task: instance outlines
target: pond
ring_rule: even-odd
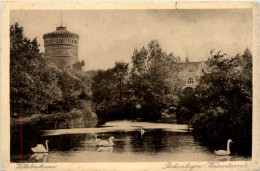
[[[215,156],[214,151],[202,145],[193,138],[192,134],[188,132],[187,125],[154,123],[129,121],[112,121],[114,122],[109,122],[96,128],[61,129],[57,130],[50,130],[42,131],[37,134],[32,134],[23,132],[23,151],[22,158],[23,162],[51,162],[55,163],[68,162],[154,162],[177,161],[232,161],[251,160],[251,157],[243,156],[235,154],[231,154],[230,156],[218,157]],[[11,162],[21,162],[20,146],[19,135],[15,136],[13,133],[12,137],[11,152]],[[97,147],[95,141],[95,135],[102,140],[107,140],[112,136],[116,138],[113,141],[114,145],[111,147]],[[29,149],[39,144],[45,144],[46,139],[48,141],[49,153],[34,153]],[[146,131],[143,133],[139,132],[141,127]]]

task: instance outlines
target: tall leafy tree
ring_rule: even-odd
[[[153,113],[159,115],[161,109],[171,104],[174,99],[172,96],[176,94],[179,87],[177,84],[177,76],[180,69],[179,66],[179,58],[174,56],[172,53],[168,53],[163,50],[159,42],[153,39],[148,45],[148,50],[144,47],[139,50],[135,49],[132,56],[132,60],[133,66],[131,72],[131,87],[133,95],[133,99],[139,103],[146,108],[146,113]]]
[[[212,69],[212,72],[206,74],[201,78],[199,86],[196,93],[200,107],[200,114],[196,115],[193,122],[194,132],[198,135],[204,138],[215,142],[220,141],[226,141],[226,139],[231,138],[235,141],[237,146],[242,147],[241,150],[251,148],[252,128],[252,76],[251,78],[252,65],[250,64],[252,60],[252,56],[248,48],[243,55],[238,55],[230,59],[224,57],[226,56],[220,52],[212,54],[212,58],[208,61]]]
[[[125,91],[128,72],[128,65],[130,64],[123,62],[117,62],[116,61],[115,66],[113,69],[114,74],[117,81],[118,81],[117,86],[119,91],[118,94],[118,101],[120,105],[122,102],[123,95]]]
[[[44,59],[42,54],[39,49],[39,45],[36,39],[31,40],[24,36],[23,29],[18,23],[10,26],[10,98],[12,113],[17,113],[19,109],[17,105],[20,101],[24,107],[24,114],[27,115],[45,110],[49,111],[48,110],[48,106],[54,101],[62,99],[60,90],[57,86],[55,78],[56,77],[55,73],[59,70],[55,66],[49,65]]]
[[[97,73],[93,78],[92,90],[93,92],[93,99],[94,101],[97,105],[99,109],[101,108],[105,108],[113,106],[117,106],[123,104],[123,101],[127,99],[125,98],[127,82],[128,70],[128,63],[122,62],[116,62],[114,68],[109,69],[105,71],[101,70],[97,71]]]

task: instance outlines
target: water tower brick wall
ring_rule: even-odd
[[[46,46],[45,49],[45,56],[47,59],[52,61],[58,64],[62,61],[65,61],[66,63],[66,65],[72,65],[77,62],[78,58],[78,48],[77,46],[63,45],[54,45],[52,46]]]

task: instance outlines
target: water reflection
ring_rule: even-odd
[[[46,163],[47,159],[48,153],[35,153],[31,156],[31,160],[35,160],[37,162]]]
[[[217,161],[230,161],[231,160],[231,156],[229,155],[225,156],[216,156],[215,159]]]
[[[152,162],[175,161],[225,161],[250,160],[250,157],[246,157],[238,155],[224,156],[218,156],[217,158],[212,150],[196,142],[191,134],[187,132],[177,132],[169,131],[169,128],[162,129],[154,128],[146,128],[144,133],[140,132],[140,127],[129,130],[119,129],[112,131],[108,128],[111,131],[102,131],[98,132],[77,134],[75,129],[73,134],[49,135],[41,136],[37,135],[30,137],[30,143],[24,145],[23,162],[100,162]],[[33,154],[31,150],[25,150],[36,144],[42,143],[48,138],[50,152],[45,154],[37,153]],[[95,135],[102,140],[108,140],[111,136],[116,137],[113,141],[114,145],[110,147],[98,147],[97,144]],[[20,158],[19,149],[13,149],[19,153],[11,153],[11,162],[20,162]],[[14,146],[11,148],[19,148],[19,146]]]
[[[98,147],[97,150],[97,152],[112,152],[113,151],[113,147]]]

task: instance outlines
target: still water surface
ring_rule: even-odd
[[[52,130],[44,131],[42,135],[33,136],[31,143],[24,144],[23,146],[36,146],[36,144],[45,144],[45,140],[49,140],[49,146],[50,152],[46,154],[33,153],[29,150],[23,150],[23,162],[52,162],[56,163],[67,162],[154,162],[177,161],[230,161],[249,160],[252,158],[238,155],[232,155],[224,157],[216,157],[213,151],[202,145],[193,138],[192,134],[187,131],[187,125],[151,123],[143,122],[121,121],[115,121],[113,122],[109,122],[97,128],[68,129]],[[95,146],[95,135],[104,140],[107,140],[111,135],[115,137],[113,147],[99,147]],[[11,162],[20,162],[20,154],[11,154]],[[139,133],[140,127],[144,128],[147,131],[143,134]]]

